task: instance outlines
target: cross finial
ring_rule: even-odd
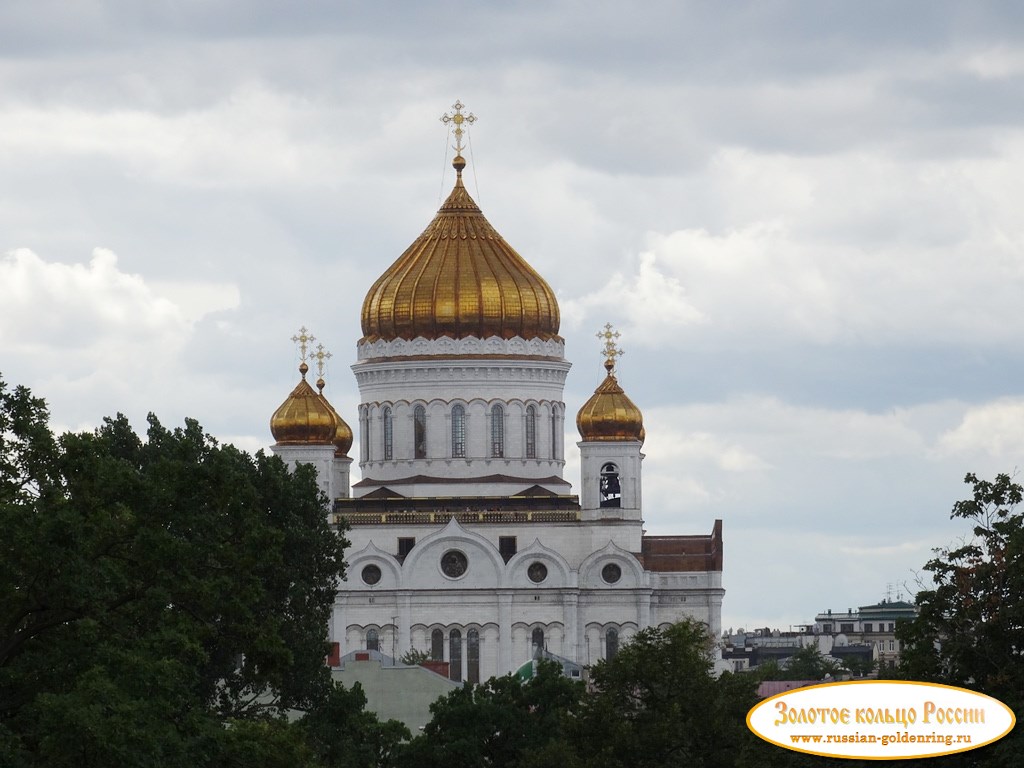
[[[606,323],[603,330],[597,333],[596,337],[604,341],[604,347],[602,351],[605,357],[605,367],[609,374],[614,370],[617,358],[623,355],[624,351],[617,346],[616,341],[621,335],[618,331],[614,330],[610,323]]]
[[[291,340],[299,345],[300,351],[300,358],[302,363],[306,363],[307,359],[308,347],[315,339],[315,338],[304,325],[300,330],[298,334],[293,336]]]
[[[316,346],[315,351],[311,356],[316,362],[318,377],[322,377],[324,372],[326,360],[331,358],[332,354],[324,348],[322,343]]]
[[[463,147],[462,138],[465,131],[462,125],[470,126],[478,119],[471,113],[462,114],[462,110],[466,107],[458,99],[452,106],[453,112],[442,115],[440,119],[445,125],[454,124],[453,132],[455,137],[455,142],[454,148],[458,156],[461,156]]]

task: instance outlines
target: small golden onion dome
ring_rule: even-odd
[[[606,378],[577,414],[576,422],[579,433],[584,441],[635,441],[644,442],[645,435],[641,411],[626,395],[613,374],[614,362],[607,359],[604,364],[607,372]]]
[[[354,440],[354,435],[351,428],[329,402],[323,394],[323,390],[325,386],[324,378],[319,378],[316,384],[321,398],[326,406],[330,409],[336,420],[337,426],[335,436],[333,442],[335,446],[335,457],[347,457]]]
[[[465,161],[459,154],[452,163],[458,173],[455,187],[428,227],[371,287],[364,300],[361,315],[363,341],[427,338],[490,338],[559,339],[560,316],[555,294],[545,280],[495,231],[466,190],[461,179]]]
[[[337,419],[332,407],[309,384],[305,379],[308,367],[304,361],[298,368],[303,378],[273,415],[271,419],[271,432],[278,444],[302,444],[329,445],[334,442],[338,430]]]
[[[337,418],[338,424],[334,441],[336,457],[347,457],[354,440],[354,434],[350,426],[338,415]]]

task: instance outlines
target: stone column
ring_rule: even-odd
[[[567,591],[562,594],[563,616],[563,623],[565,627],[565,646],[563,650],[566,657],[575,662],[580,662],[579,602],[578,591]]]
[[[352,649],[347,647],[346,616],[346,612],[348,600],[348,596],[338,591],[336,595],[331,618],[332,640],[339,643],[340,654],[343,655]]]
[[[411,594],[407,591],[402,591],[397,594],[398,618],[398,623],[396,630],[398,637],[397,660],[401,658],[411,647]]]
[[[651,602],[653,591],[648,589],[640,592],[637,597],[638,613],[637,620],[639,629],[644,629],[650,626],[650,620]]]
[[[498,596],[499,651],[498,660],[498,676],[503,675],[512,671],[512,594],[508,592],[500,592]]]

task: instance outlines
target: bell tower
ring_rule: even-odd
[[[607,324],[596,336],[603,341],[605,379],[577,414],[577,427],[582,439],[579,443],[582,475],[580,493],[583,519],[641,519],[641,465],[643,457],[641,449],[645,435],[641,411],[626,395],[615,376],[616,362],[624,353],[617,343],[620,333]]]

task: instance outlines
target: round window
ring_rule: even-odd
[[[440,563],[442,572],[450,578],[458,578],[465,574],[468,567],[468,560],[466,556],[463,552],[456,550],[449,550],[443,554]]]
[[[601,574],[604,581],[610,584],[613,584],[619,581],[622,575],[620,566],[614,563],[609,563],[602,568]]]
[[[528,576],[531,581],[535,583],[542,583],[547,577],[548,571],[545,565],[540,562],[532,562],[528,568]]]
[[[379,567],[371,564],[364,567],[361,573],[362,580],[368,585],[376,585],[381,579],[382,573]]]

